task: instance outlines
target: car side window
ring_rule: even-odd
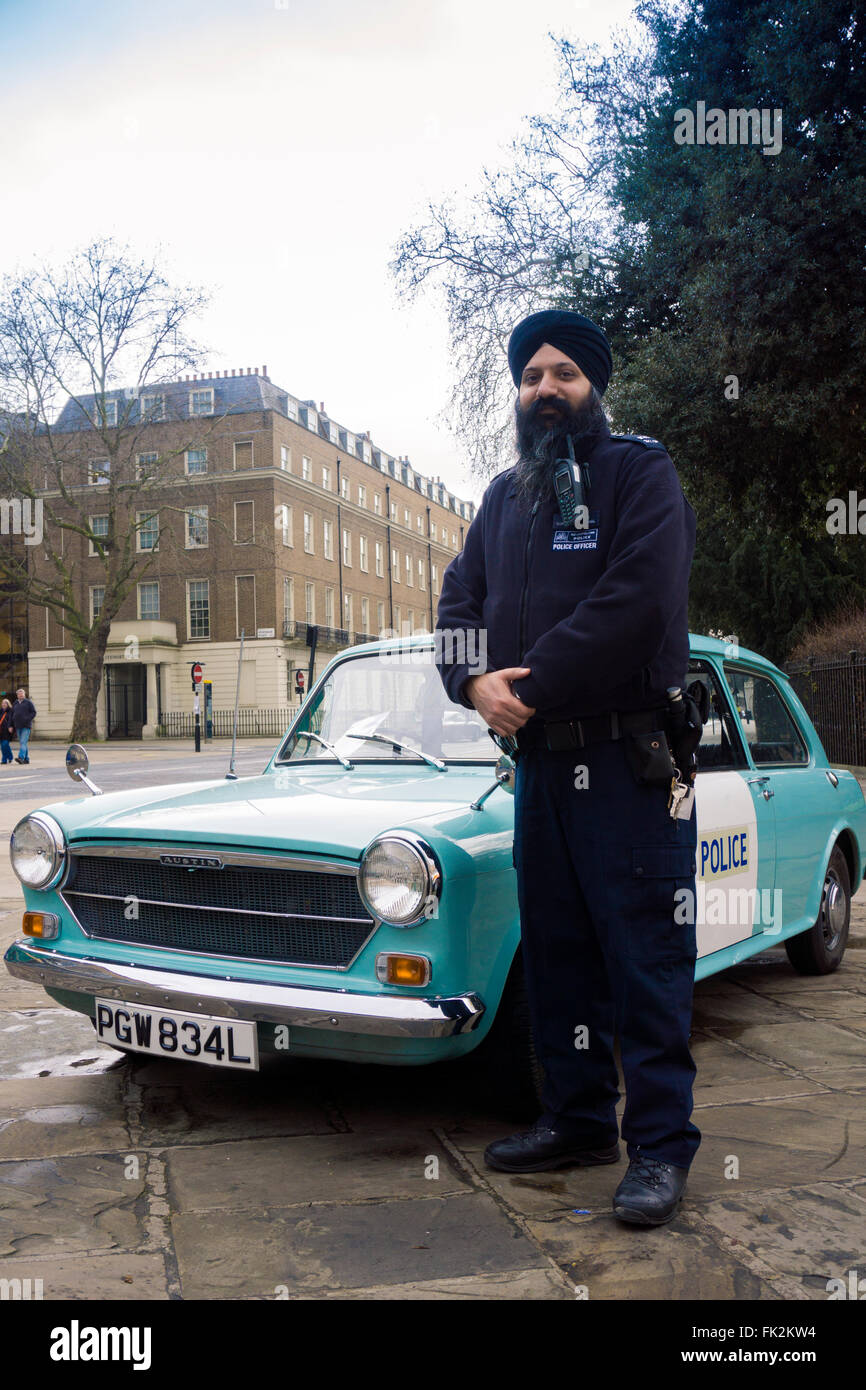
[[[756,766],[793,764],[807,764],[809,760],[808,750],[778,687],[770,677],[725,664],[725,675],[730,688],[742,731]]]
[[[736,721],[719,678],[709,663],[694,659],[689,665],[686,684],[698,703],[708,709],[708,715],[697,751],[698,771],[715,771],[734,770],[748,766],[742,746]],[[703,692],[693,689],[696,683],[705,688]]]

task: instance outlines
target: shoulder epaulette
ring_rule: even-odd
[[[659,441],[651,437],[628,434],[611,434],[612,439],[638,443],[647,448],[655,448],[664,450],[666,453],[665,446]]]

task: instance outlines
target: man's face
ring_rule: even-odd
[[[25,692],[23,688],[17,690],[16,694],[18,699],[23,699],[25,696]]]
[[[536,414],[543,420],[554,420],[562,403],[573,408],[580,408],[586,404],[590,395],[591,384],[578,365],[561,351],[547,344],[543,344],[524,368],[519,388],[519,407],[525,412],[538,401]]]

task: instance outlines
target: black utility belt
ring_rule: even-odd
[[[620,713],[613,711],[603,715],[564,721],[549,721],[532,729],[521,728],[515,736],[519,751],[525,751],[543,746],[552,751],[563,751],[582,748],[590,744],[606,741],[614,741],[633,735],[646,734],[666,728],[668,711],[664,708],[652,710]]]

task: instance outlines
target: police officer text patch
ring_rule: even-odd
[[[561,516],[557,514],[554,518],[554,525],[552,547],[553,552],[562,551],[593,550],[597,549],[599,520],[597,516],[590,516],[588,528],[582,529],[576,529],[566,526],[562,520]]]

